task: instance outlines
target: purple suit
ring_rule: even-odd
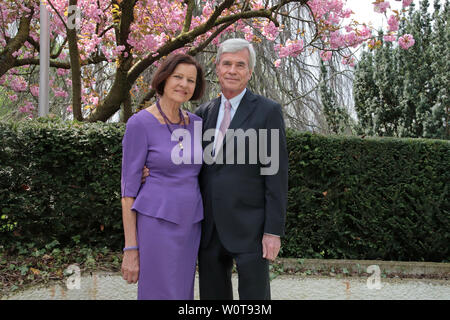
[[[202,156],[201,125],[199,126],[200,134],[194,135],[194,122],[201,123],[201,118],[188,112],[190,121],[186,129],[191,136],[183,139],[183,151],[190,163],[175,164],[170,155],[182,152],[177,141],[171,141],[171,134],[165,124],[161,124],[154,115],[143,109],[128,120],[122,143],[123,151],[121,189],[122,197],[135,197],[133,208],[137,215],[137,235],[139,248],[140,270],[138,284],[138,299],[193,299],[195,270],[203,216],[203,207],[198,180],[198,176],[202,165],[200,160]],[[150,175],[141,186],[142,171],[145,164],[149,169]],[[182,125],[172,125],[173,129],[183,128]]]

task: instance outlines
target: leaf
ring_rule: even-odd
[[[35,275],[39,275],[40,274],[40,270],[33,268],[28,269]]]

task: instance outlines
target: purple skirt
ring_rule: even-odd
[[[201,222],[184,225],[180,225],[161,219],[137,213],[137,233],[139,248],[140,269],[138,283],[138,300],[193,300],[194,296],[194,284],[196,264],[199,246],[201,231]]]

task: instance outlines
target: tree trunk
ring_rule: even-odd
[[[132,116],[132,102],[130,93],[128,92],[124,101],[122,105],[122,111],[121,120],[123,123],[127,123],[128,119]]]
[[[31,7],[31,12],[22,17],[21,17],[18,31],[16,36],[11,40],[7,44],[4,50],[0,54],[0,77],[2,76],[15,66],[16,59],[13,55],[13,53],[20,49],[24,44],[29,36],[30,28],[30,23],[34,12]]]
[[[81,96],[82,92],[81,73],[81,67],[80,63],[79,52],[77,44],[77,31],[76,27],[71,28],[68,25],[67,30],[67,36],[69,48],[70,63],[71,67],[72,79],[72,106],[74,118],[79,121],[83,121],[83,117],[81,107]],[[70,0],[69,5],[77,6],[77,0]]]

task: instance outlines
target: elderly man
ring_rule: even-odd
[[[243,39],[230,39],[221,43],[216,60],[216,71],[222,91],[219,97],[201,105],[195,113],[203,119],[203,132],[214,130],[214,141],[203,141],[204,151],[212,150],[212,154],[204,155],[205,163],[200,174],[200,185],[204,207],[204,216],[198,261],[199,267],[199,277],[200,299],[233,299],[231,280],[231,273],[234,259],[236,263],[239,281],[239,299],[253,299],[270,300],[269,261],[274,261],[278,254],[281,246],[280,237],[284,235],[288,182],[288,162],[284,123],[280,104],[253,93],[247,88],[256,60],[254,49],[250,43]],[[263,172],[269,165],[267,159],[259,157],[265,152],[271,155],[271,163],[276,169]],[[237,132],[246,132],[245,139],[238,139]],[[205,161],[209,155],[212,161]]]

